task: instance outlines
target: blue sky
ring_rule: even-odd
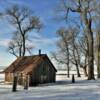
[[[58,6],[59,0],[1,0],[0,3],[0,11],[1,11],[8,7],[13,5],[14,4],[23,5],[27,6],[32,10],[34,11],[34,15],[35,15],[39,16],[43,24],[43,26],[42,30],[38,33],[37,33],[33,31],[29,35],[33,37],[33,43],[35,46],[35,50],[34,48],[33,54],[34,54],[38,53],[38,49],[42,49],[42,52],[45,53],[49,54],[52,51],[56,49],[55,42],[57,41],[56,30],[60,27],[64,25],[63,22],[60,22],[58,23],[53,20],[53,18],[55,15],[55,11],[57,4]],[[7,52],[7,45],[11,38],[11,31],[14,29],[6,22],[8,21],[4,21],[1,17],[0,22],[0,66],[8,66],[14,59],[15,61],[15,57]]]

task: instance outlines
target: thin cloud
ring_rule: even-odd
[[[8,47],[8,43],[10,42],[10,39],[0,39],[0,46],[4,47]]]
[[[46,46],[50,45],[54,45],[58,38],[54,37],[55,38],[45,38],[37,39],[33,39],[33,42],[39,45],[45,45]]]
[[[41,36],[37,34],[38,35],[34,34],[33,38],[30,39],[33,41],[27,41],[26,45],[27,44],[31,46],[34,46],[36,48],[42,47],[46,47],[50,46],[55,45],[56,41],[57,43],[58,38],[56,37],[49,38]],[[0,46],[4,47],[8,47],[8,45],[11,40],[9,39],[0,39]]]
[[[45,37],[38,33],[34,33],[32,37],[31,35],[31,38],[32,42],[31,43],[37,48],[42,47],[46,47],[55,45],[56,41],[57,43],[58,37],[50,37],[52,38]]]

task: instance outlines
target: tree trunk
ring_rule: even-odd
[[[69,79],[70,75],[70,69],[68,65],[67,67],[67,76]]]
[[[91,16],[89,19],[88,17],[87,13],[88,14],[86,9],[84,9],[83,14],[82,12],[83,21],[85,25],[86,33],[88,40],[88,80],[94,79],[94,51],[93,47],[94,43],[93,38],[93,33],[91,27],[92,29],[92,21]]]
[[[23,40],[23,49],[22,56],[25,56],[26,47],[25,46],[25,35],[22,36]]]
[[[88,80],[94,79],[94,56],[93,43],[93,34],[88,34],[89,48],[89,52],[88,65]]]
[[[87,67],[83,67],[83,71],[86,78],[88,76],[87,71]]]
[[[98,32],[96,37],[97,43],[96,51],[97,55],[96,54],[97,64],[97,78],[100,78],[100,33]]]
[[[23,56],[22,55],[22,45],[20,45],[19,48],[19,57]]]
[[[69,59],[69,52],[68,43],[67,46],[67,73],[68,71],[67,75],[68,73],[68,79],[70,76],[70,72]]]
[[[98,59],[99,61],[97,61],[97,78],[100,78],[100,63],[100,59]]]
[[[79,70],[78,64],[76,64],[76,65],[77,77],[81,77]]]

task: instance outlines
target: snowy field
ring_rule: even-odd
[[[86,78],[76,78],[76,83],[72,84],[70,79],[65,78],[65,77],[64,75],[63,80],[59,79],[57,75],[57,82],[53,84],[49,84],[41,85],[37,87],[30,87],[29,90],[23,90],[23,87],[20,86],[19,85],[17,89],[18,91],[14,93],[12,92],[11,91],[12,86],[10,85],[6,85],[0,84],[0,100],[100,100],[100,80],[95,80],[87,81]]]

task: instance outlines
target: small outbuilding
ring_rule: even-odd
[[[46,54],[38,54],[40,55],[28,56],[22,57],[18,57],[9,67],[4,70],[5,76],[5,81],[10,82],[12,82],[15,74],[17,74],[18,78],[18,82],[19,84],[23,84],[24,80],[25,80],[26,76],[28,76],[29,84],[29,86],[32,86],[44,83],[48,83],[55,82],[56,80],[56,74],[57,70],[56,69]]]

